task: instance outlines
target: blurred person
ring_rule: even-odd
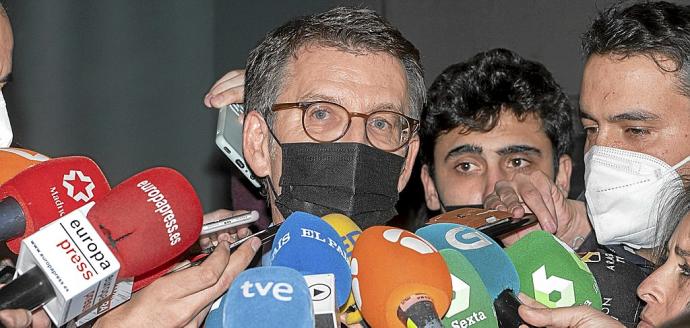
[[[429,209],[447,211],[469,205],[481,205],[484,198],[493,191],[497,181],[511,179],[515,174],[540,171],[565,194],[569,193],[572,165],[573,129],[572,125],[573,109],[565,95],[548,70],[540,63],[524,59],[516,53],[505,49],[495,49],[479,53],[466,61],[449,66],[438,76],[428,90],[428,98],[422,116],[420,133],[422,162],[421,177],[424,188],[426,205]]]

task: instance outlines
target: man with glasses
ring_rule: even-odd
[[[246,114],[243,133],[243,148],[246,161],[256,175],[261,178],[267,191],[273,222],[280,223],[293,211],[303,211],[319,215],[336,212],[348,215],[363,228],[387,222],[394,214],[398,194],[408,181],[419,145],[417,134],[418,118],[425,96],[425,87],[417,49],[383,18],[371,10],[336,8],[326,12],[293,20],[270,32],[250,54],[247,65],[245,95]],[[131,300],[106,314],[95,324],[99,327],[180,326],[200,326],[210,305],[227,288],[238,273],[245,268],[258,247],[258,239],[246,242],[230,256],[225,242],[233,238],[220,234],[221,246],[200,266],[165,276],[135,294]],[[219,218],[228,211],[210,213]]]
[[[272,32],[250,54],[247,66],[245,106],[248,110],[244,123],[244,154],[248,164],[267,189],[273,222],[278,223],[294,211],[303,211],[319,215],[337,212],[349,216],[362,228],[384,223],[394,216],[398,194],[408,181],[419,143],[416,134],[419,114],[425,95],[418,50],[396,30],[373,11],[337,8],[324,13],[297,20]]]

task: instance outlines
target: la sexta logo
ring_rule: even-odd
[[[76,201],[82,201],[86,203],[94,196],[93,192],[95,185],[90,177],[85,175],[81,171],[77,170],[70,170],[70,172],[63,176],[63,185],[67,191],[67,195],[74,199]]]

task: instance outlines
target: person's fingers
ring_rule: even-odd
[[[48,328],[52,327],[52,323],[46,312],[41,308],[42,309],[35,310],[32,314],[32,322],[31,327],[34,328]]]
[[[212,246],[217,246],[219,241],[224,240],[232,243],[248,235],[246,231],[242,231],[242,235],[237,232],[240,230],[245,229],[249,229],[245,225],[238,227],[234,227],[215,233],[200,236],[199,241],[199,245],[203,250]],[[204,223],[208,223],[221,220],[230,217],[246,213],[249,211],[243,210],[232,211],[224,209],[220,209],[215,211],[204,214],[203,219]]]
[[[261,242],[259,238],[253,237],[241,244],[233,254],[232,254],[223,271],[216,283],[197,293],[193,296],[199,304],[203,305],[207,304],[209,300],[214,300],[221,296],[230,286],[232,282],[236,277],[240,273],[245,270],[261,246]],[[223,243],[223,248],[227,250],[229,245]],[[202,265],[207,263],[205,261]]]
[[[0,323],[8,328],[19,328],[30,327],[32,319],[31,312],[25,309],[7,309],[0,311]]]
[[[213,93],[212,91],[217,89],[217,86],[229,80],[235,80],[240,79],[238,80],[244,81],[245,75],[245,70],[243,69],[238,69],[236,70],[232,70],[227,73],[220,78],[209,88],[209,92],[207,93]]]
[[[518,294],[518,298],[523,304],[528,306],[532,308],[547,308],[547,307],[537,301],[536,300],[521,292]]]
[[[173,281],[170,286],[175,286],[175,291],[170,294],[176,298],[182,298],[202,291],[216,284],[221,277],[230,259],[230,252],[227,242],[221,242],[217,248],[205,259],[203,263],[198,266],[193,267],[170,274],[153,283],[159,282],[164,279],[168,282]],[[181,282],[178,284],[173,282]]]
[[[522,183],[518,186],[520,195],[526,206],[532,211],[539,221],[543,229],[554,234],[556,232],[555,215],[553,208],[553,203],[549,192],[547,200],[540,191],[531,184],[527,183]]]
[[[216,108],[220,108],[227,105],[235,103],[244,103],[244,85],[240,85],[242,86],[238,86],[224,90],[221,92],[210,96],[208,100],[212,107]]]
[[[242,103],[244,100],[244,87],[245,79],[244,70],[236,70],[228,73],[216,82],[211,88],[204,98],[204,104],[208,107],[220,108],[231,103]]]
[[[511,212],[514,217],[518,218],[524,216],[524,210],[519,196],[511,183],[507,181],[498,181],[495,186],[495,194],[501,199],[502,205],[506,209],[500,209]]]

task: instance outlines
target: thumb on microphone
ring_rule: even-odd
[[[523,304],[519,307],[518,312],[521,318],[530,325],[537,327],[566,327],[585,328],[608,327],[625,327],[621,323],[607,315],[589,306],[584,305],[571,307],[555,308],[547,308],[538,302],[521,293],[519,297]]]

